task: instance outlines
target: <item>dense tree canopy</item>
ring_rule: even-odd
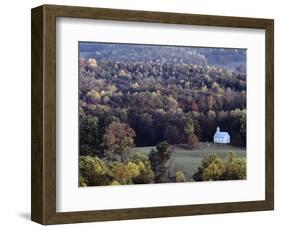
[[[211,64],[218,60],[223,63],[222,59],[218,58],[221,51],[199,49],[198,53],[189,51],[184,55],[182,49],[176,49],[181,55],[177,53],[173,59],[168,50],[159,51],[155,57],[153,49],[136,49],[140,52],[135,56],[136,51],[123,47],[127,52],[125,56],[118,45],[114,53],[99,46],[99,51],[92,52],[90,46],[85,45],[81,48],[95,55],[88,60],[81,57],[80,61],[79,88],[81,125],[84,116],[95,116],[98,123],[98,129],[104,132],[111,122],[115,121],[128,124],[136,133],[135,146],[152,146],[165,140],[170,144],[174,144],[190,142],[196,147],[196,141],[211,141],[216,128],[220,126],[222,130],[227,130],[233,138],[233,145],[246,146],[246,74],[235,69],[218,67],[208,64],[207,59]],[[242,63],[244,56],[233,50],[232,55],[233,60]],[[87,151],[87,140],[82,140],[86,153]],[[194,130],[186,132],[187,125]],[[99,139],[105,133],[99,133]],[[230,59],[231,55],[224,54]],[[208,55],[209,59],[202,54]],[[162,57],[158,56],[160,51]]]
[[[79,141],[80,163],[80,186],[92,185],[160,183],[169,181],[180,182],[188,180],[182,171],[174,171],[171,178],[166,165],[172,155],[171,146],[180,144],[189,149],[195,149],[203,142],[212,142],[214,133],[218,126],[229,133],[231,137],[231,145],[246,147],[246,54],[244,49],[195,48],[163,46],[146,46],[114,44],[80,43],[79,76]],[[205,180],[219,180],[228,178],[237,179],[245,177],[245,161],[232,155],[225,161],[214,155],[202,160],[202,165],[192,179],[196,181]],[[135,151],[133,147],[143,147],[145,146],[155,146],[147,157]]]

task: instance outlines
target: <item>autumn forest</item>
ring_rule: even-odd
[[[121,185],[178,182],[228,180],[246,179],[246,49],[167,46],[100,43],[90,42],[79,42],[79,186]],[[229,134],[231,141],[227,144],[220,144],[214,143],[214,137],[217,127]]]

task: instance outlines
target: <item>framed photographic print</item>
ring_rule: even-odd
[[[43,5],[32,10],[32,211],[31,219],[42,224],[52,224],[132,219],[267,210],[274,209],[274,79],[273,75],[274,53],[274,20],[264,19],[123,10],[67,6]]]

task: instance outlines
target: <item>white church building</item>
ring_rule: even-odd
[[[225,144],[230,143],[230,136],[228,132],[221,132],[219,127],[217,127],[216,133],[214,135],[214,143],[220,143]]]

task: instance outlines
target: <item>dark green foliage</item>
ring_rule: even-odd
[[[87,155],[96,155],[100,153],[100,147],[101,139],[99,134],[98,119],[97,117],[93,116],[80,116],[79,137],[80,156]]]
[[[156,150],[152,149],[149,155],[149,159],[151,163],[151,167],[154,172],[155,176],[154,177],[155,183],[162,183],[167,182],[167,169],[166,164],[169,159],[171,156],[171,152],[169,148],[169,146],[167,142],[161,142],[156,146]]]
[[[185,139],[183,135],[182,136],[180,129],[175,126],[173,126],[169,125],[165,130],[163,136],[164,134],[164,139],[170,144],[172,145],[177,144],[184,143],[185,141]]]

